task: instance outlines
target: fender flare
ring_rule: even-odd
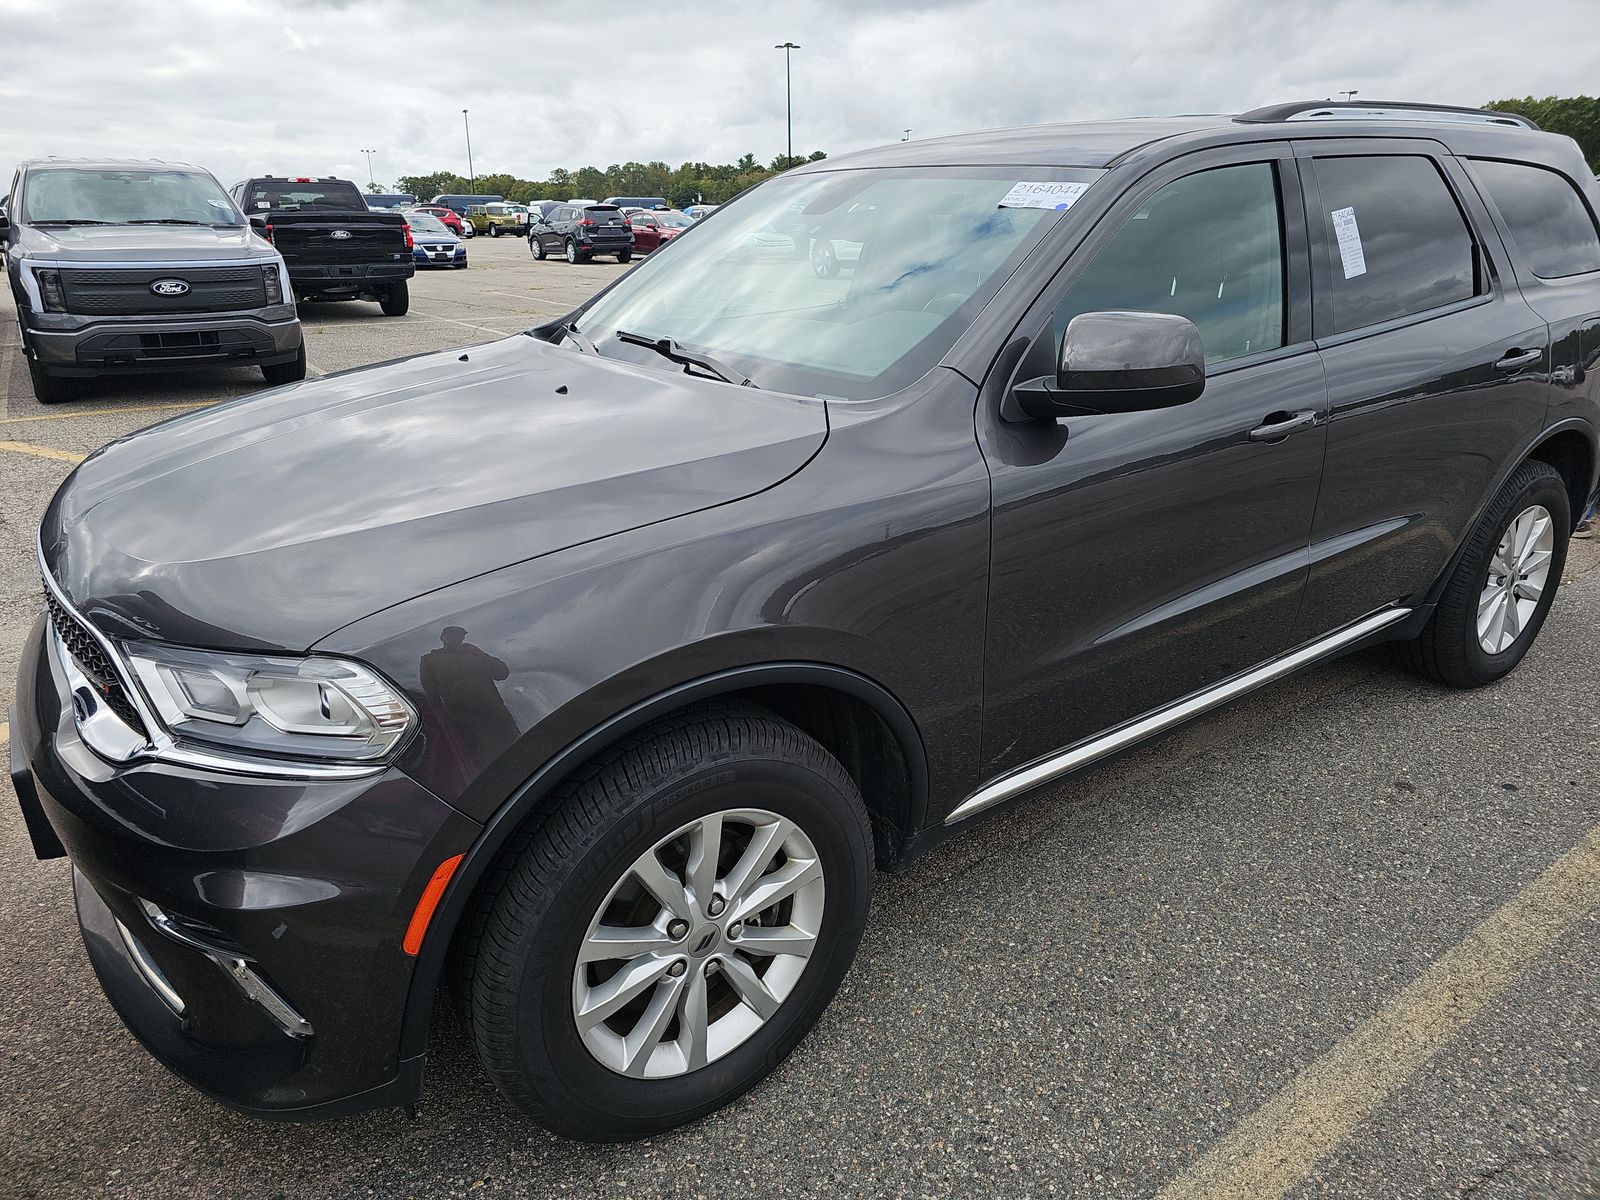
[[[882,718],[901,747],[910,777],[911,809],[907,834],[918,834],[926,823],[928,792],[927,757],[921,734],[909,711],[887,688],[858,672],[824,663],[789,661],[736,667],[677,685],[628,708],[580,736],[543,763],[489,818],[456,870],[435,911],[412,971],[402,1024],[399,1055],[402,1064],[425,1055],[433,1005],[454,936],[488,870],[512,835],[575,768],[638,728],[687,704],[757,686],[777,684],[814,684],[844,692],[866,703]]]

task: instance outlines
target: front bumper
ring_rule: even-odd
[[[28,344],[42,366],[60,376],[91,376],[113,371],[164,371],[197,366],[274,364],[295,359],[304,336],[292,306],[281,305],[247,314],[199,314],[183,317],[86,317],[69,314],[39,314],[28,312],[23,316]]]
[[[12,731],[12,769],[25,817],[42,857],[58,838],[73,863],[75,892],[86,949],[107,996],[129,1029],[160,1061],[192,1085],[225,1103],[260,1116],[302,1120],[415,1101],[420,1092],[423,1058],[401,1059],[401,1029],[415,962],[400,946],[411,912],[437,864],[469,847],[480,827],[397,770],[342,782],[274,779],[143,762],[116,767],[100,759],[78,738],[65,677],[40,619],[24,647]]]

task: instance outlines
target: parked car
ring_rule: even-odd
[[[482,1067],[511,1102],[564,1135],[597,1141],[651,1135],[727,1105],[784,1060],[839,988],[863,935],[875,862],[898,868],[1008,803],[1297,670],[1382,640],[1399,642],[1421,674],[1455,688],[1493,684],[1529,653],[1558,590],[1573,518],[1596,492],[1600,386],[1583,341],[1600,319],[1600,191],[1572,141],[1489,111],[1321,103],[948,137],[809,163],[753,188],[675,248],[529,334],[375,366],[162,423],[112,442],[78,466],[45,510],[38,541],[47,607],[22,648],[11,736],[14,780],[38,856],[67,856],[87,951],[120,1016],[171,1069],[239,1109],[301,1119],[418,1101],[436,992],[447,973]],[[745,239],[794,210],[820,223],[853,202],[872,213],[853,280],[818,279],[808,259],[752,265]],[[1484,758],[1495,780],[1538,747],[1506,744]],[[1070,938],[1029,965],[1071,977]],[[1024,870],[1011,905],[1031,904]]]
[[[0,221],[0,238],[34,394],[42,404],[76,399],[86,378],[203,366],[257,365],[269,383],[288,383],[305,377],[305,350],[282,255],[252,232],[243,215],[216,180],[202,168],[172,163],[53,158],[27,161],[17,167]]]
[[[504,201],[504,197],[496,194],[440,194],[432,198],[429,206],[442,206],[450,209],[463,217],[470,205]]]
[[[368,207],[373,209],[403,211],[416,207],[418,198],[409,194],[377,193],[364,193],[363,198]]]
[[[444,266],[463,268],[468,266],[467,248],[439,219],[429,214],[413,212],[405,214],[412,235],[414,260],[418,267]]]
[[[695,204],[686,206],[682,211],[692,220],[697,221],[703,218],[720,207],[719,205]]]
[[[368,210],[355,183],[335,178],[265,176],[246,180],[235,185],[231,193],[254,227],[283,254],[296,299],[316,301],[375,300],[385,316],[403,316],[409,309],[409,280],[414,273],[413,242],[405,217],[397,212]]]
[[[458,238],[464,238],[470,235],[460,215],[448,208],[441,205],[420,205],[405,211],[424,214],[435,217]]]
[[[620,197],[615,196],[604,199],[601,203],[622,208],[638,208],[651,211],[660,210],[667,210],[672,207],[664,197]]]
[[[504,202],[491,202],[486,204],[468,206],[467,217],[475,233],[497,237],[504,233],[526,237],[529,225],[529,211],[526,206]]]
[[[528,206],[530,226],[542,216],[547,216],[552,210],[560,205],[561,201],[545,200],[532,201]]]
[[[627,222],[634,239],[634,248],[638,253],[647,254],[674,238],[683,230],[679,227],[661,220],[657,214],[641,209],[627,214]]]
[[[630,262],[634,243],[633,235],[620,210],[613,206],[562,204],[532,225],[528,237],[530,249],[535,258],[541,260],[552,254],[564,254],[571,264],[590,260],[597,254],[615,254],[619,263]]]

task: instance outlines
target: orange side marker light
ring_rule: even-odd
[[[426,931],[440,899],[455,871],[465,855],[458,854],[445,860],[438,866],[424,889],[410,920],[403,942],[403,949],[407,955],[414,956],[418,954]]]

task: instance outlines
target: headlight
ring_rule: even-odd
[[[65,306],[59,270],[36,270],[35,275],[45,311],[65,312]]]
[[[360,664],[329,657],[273,657],[182,649],[138,641],[121,646],[143,691],[163,723],[177,737],[253,753],[358,763],[385,759],[416,722],[416,713],[396,688]]]
[[[283,303],[282,283],[277,262],[262,264],[261,270],[263,281],[265,300],[268,305]]]

